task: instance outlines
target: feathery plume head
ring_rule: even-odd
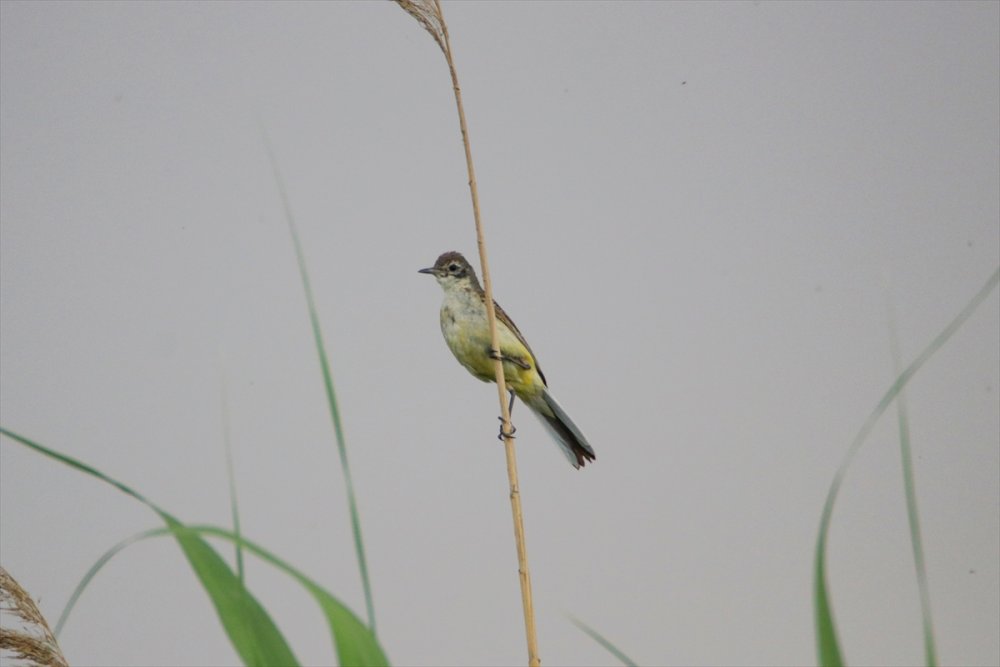
[[[435,40],[443,52],[446,52],[445,33],[446,29],[440,6],[436,0],[395,0],[400,7],[416,19]]]

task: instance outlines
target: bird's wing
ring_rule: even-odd
[[[543,384],[547,386],[547,382],[541,369],[536,356],[530,347],[526,340],[512,320],[497,302],[494,299],[494,308],[497,319],[507,327],[525,347],[531,356],[531,362],[533,362],[535,369],[542,380]],[[512,361],[518,363],[517,359]]]

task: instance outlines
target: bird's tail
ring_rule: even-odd
[[[541,395],[530,400],[527,404],[540,419],[556,440],[572,465],[578,469],[588,462],[596,460],[596,454],[582,433],[548,391],[544,390]]]

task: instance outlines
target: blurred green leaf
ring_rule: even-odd
[[[323,611],[334,639],[339,665],[362,667],[388,665],[389,662],[374,633],[347,607],[308,577],[270,552],[244,538],[243,545],[250,552],[281,570],[298,581],[315,599]],[[236,541],[237,537],[232,532],[212,527],[191,528],[205,534]]]
[[[36,451],[108,483],[143,503],[159,515],[177,541],[209,596],[234,648],[246,666],[290,666],[298,664],[288,644],[268,614],[220,556],[194,531],[126,485],[77,460],[48,448],[1,427],[0,433]]]
[[[326,618],[337,655],[339,664],[363,667],[389,665],[388,660],[376,638],[357,616],[332,595],[295,568],[258,545],[249,541],[232,531],[210,526],[190,526],[189,530],[195,533],[214,536],[231,541],[291,576],[307,589],[318,603]],[[102,555],[88,571],[76,588],[60,618],[57,629],[61,629],[72,608],[92,579],[115,555],[134,543],[144,539],[172,534],[169,528],[160,528],[143,532],[121,541]]]
[[[929,588],[922,542],[917,501],[915,477],[913,467],[907,404],[904,390],[900,388],[895,400],[899,430],[901,462],[912,550],[921,606],[925,655],[925,664],[929,667],[937,667],[938,663],[933,628]],[[889,307],[889,320],[890,344],[892,355],[894,372],[899,374],[901,365],[900,352],[893,309]]]
[[[816,628],[817,655],[820,666],[837,667],[844,664],[836,632],[836,627],[826,581],[826,543],[835,502],[849,465],[875,425],[902,389],[926,362],[965,322],[1000,282],[1000,268],[998,268],[963,309],[898,377],[882,398],[859,430],[835,474],[826,498],[821,518],[816,546],[814,573],[814,601]]]
[[[573,616],[570,616],[570,621],[609,652],[626,667],[637,667],[637,664],[601,634],[591,627]]]
[[[266,133],[262,133],[265,146],[282,203],[294,248],[309,315],[312,330],[330,413],[333,424],[340,463],[345,483],[354,544],[364,593],[369,625],[373,634],[376,627],[373,599],[363,541],[356,497],[348,459],[346,443],[332,376],[323,338],[304,254],[284,182],[274,153]]]

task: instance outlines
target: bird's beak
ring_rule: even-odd
[[[434,275],[436,275],[436,272],[433,266],[428,268],[426,268],[418,270],[418,273]]]

